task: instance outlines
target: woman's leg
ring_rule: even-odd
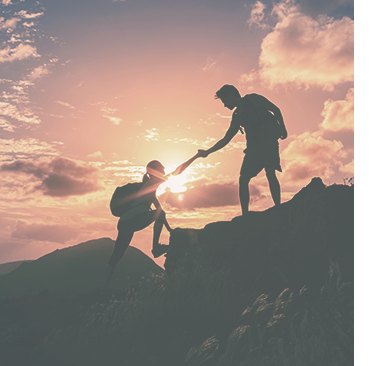
[[[106,274],[106,278],[104,286],[104,289],[110,289],[110,283],[114,272],[117,265],[119,261],[123,256],[131,241],[134,233],[134,231],[129,228],[126,230],[119,228],[118,233],[113,252],[109,260],[107,267]]]

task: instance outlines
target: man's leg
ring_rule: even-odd
[[[270,169],[266,168],[265,170],[266,172],[266,176],[269,183],[270,192],[275,205],[279,205],[281,202],[281,194],[280,185],[276,175],[275,169]]]
[[[249,201],[250,197],[249,190],[249,183],[251,179],[252,178],[244,175],[241,175],[239,179],[239,197],[242,211],[242,215],[245,215],[249,210]]]

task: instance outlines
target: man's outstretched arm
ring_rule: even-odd
[[[205,158],[206,157],[210,154],[221,149],[228,144],[237,133],[239,131],[240,125],[232,120],[231,124],[224,137],[220,140],[217,143],[207,150],[203,150],[199,149],[198,151],[198,155]]]

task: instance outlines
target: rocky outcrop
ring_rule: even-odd
[[[269,294],[278,294],[288,287],[299,290],[304,286],[315,290],[328,274],[331,261],[336,260],[341,264],[341,269],[344,279],[353,281],[353,210],[354,186],[340,185],[325,186],[320,178],[313,178],[311,182],[294,196],[291,200],[277,207],[273,207],[262,212],[251,212],[245,216],[236,217],[230,221],[217,222],[206,225],[202,230],[188,229],[176,229],[171,235],[170,242],[171,250],[166,254],[165,269],[170,277],[183,268],[187,268],[186,273],[196,276],[198,272],[189,270],[194,267],[228,268],[233,280],[238,280],[245,286],[256,285],[259,292]]]

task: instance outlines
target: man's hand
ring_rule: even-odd
[[[287,138],[288,134],[286,129],[285,126],[280,126],[280,138],[283,140]]]
[[[201,150],[200,148],[198,151],[198,156],[200,157],[205,158],[210,154],[205,150]]]

